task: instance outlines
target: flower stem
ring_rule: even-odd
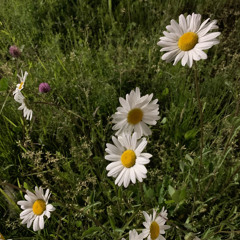
[[[200,139],[200,153],[199,170],[199,178],[201,175],[203,164],[203,159],[202,161],[203,155],[203,115],[202,104],[200,98],[200,88],[199,84],[198,73],[197,64],[195,64],[195,78],[194,76],[195,84],[196,95],[197,97],[198,106],[200,121],[200,132],[201,136]],[[199,189],[200,187],[200,185],[199,183]],[[201,193],[201,189],[200,189],[200,193]]]

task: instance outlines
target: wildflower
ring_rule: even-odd
[[[142,233],[138,235],[137,231],[135,229],[131,231],[130,229],[129,234],[129,240],[143,240],[143,238]],[[124,238],[122,238],[122,240],[127,240]]]
[[[144,165],[149,163],[152,155],[148,153],[142,153],[143,149],[146,147],[147,143],[146,139],[144,138],[138,141],[137,140],[137,134],[133,132],[133,135],[122,135],[117,138],[113,136],[112,140],[114,144],[106,144],[107,148],[104,150],[110,155],[106,155],[105,158],[106,160],[113,161],[105,168],[109,171],[107,176],[112,176],[116,178],[115,183],[116,185],[120,186],[123,184],[125,188],[129,185],[130,181],[135,184],[137,178],[141,183],[145,177],[146,178],[147,169]]]
[[[145,222],[142,224],[146,227],[145,228],[142,232],[144,238],[148,237],[146,238],[149,240],[167,240],[160,234],[165,234],[165,230],[170,228],[170,226],[166,225],[165,224],[166,221],[160,216],[157,216],[157,214],[155,210],[153,208],[153,217],[151,214],[149,215],[145,212],[143,210],[143,212],[146,222]]]
[[[9,52],[12,57],[17,58],[21,55],[21,51],[20,50],[17,46],[13,45],[14,46],[10,46],[9,51]]]
[[[22,105],[17,109],[19,110],[23,110],[23,115],[25,119],[26,117],[26,119],[31,121],[33,112],[31,109],[28,109],[24,101],[23,100]]]
[[[24,74],[24,76],[22,71],[21,69],[21,77],[20,75],[16,75],[18,76],[20,80],[20,84],[17,84],[15,91],[14,90],[13,95],[17,94],[18,93],[23,89],[24,85],[25,82],[28,75],[28,72],[25,71]]]
[[[33,231],[37,231],[44,228],[44,215],[46,215],[49,219],[50,217],[50,212],[54,211],[55,209],[51,204],[47,204],[50,197],[49,189],[46,190],[45,195],[41,186],[39,189],[36,185],[35,190],[35,194],[27,190],[27,194],[25,196],[26,201],[18,201],[17,204],[20,205],[23,210],[25,210],[20,213],[20,217],[22,220],[21,224],[27,224],[27,228],[29,228],[32,224],[33,222]]]
[[[50,91],[51,89],[48,83],[40,83],[39,88],[39,92],[42,93],[46,93]]]
[[[135,91],[133,90],[128,94],[126,96],[126,100],[121,97],[120,96],[119,101],[122,106],[117,108],[117,112],[112,116],[114,125],[112,129],[117,130],[116,135],[121,135],[122,133],[126,133],[131,134],[133,131],[137,133],[137,137],[139,138],[144,135],[145,136],[151,135],[151,129],[146,125],[156,125],[156,121],[159,120],[159,110],[158,112],[159,107],[157,103],[159,101],[156,99],[151,101],[153,94],[148,95],[148,94],[142,97],[140,95],[140,91],[138,86]]]
[[[219,28],[216,24],[218,20],[214,20],[209,22],[209,18],[201,23],[201,15],[192,13],[192,15],[188,15],[186,18],[181,14],[179,17],[179,25],[175,20],[171,20],[171,25],[166,26],[167,31],[163,31],[164,37],[160,37],[160,40],[157,44],[163,48],[159,51],[163,51],[167,52],[162,56],[162,60],[166,60],[168,62],[174,61],[173,65],[176,65],[179,60],[183,66],[187,65],[192,68],[193,60],[198,61],[201,59],[207,59],[207,54],[202,50],[206,50],[219,43],[219,39],[215,39],[222,33],[218,32],[214,32],[210,33],[208,32]]]

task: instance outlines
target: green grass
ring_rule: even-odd
[[[239,136],[240,122],[239,115],[240,67],[240,36],[239,5],[238,1],[217,0],[179,1],[168,0],[164,1],[144,0],[103,1],[57,0],[35,1],[1,0],[0,8],[0,76],[8,82],[8,90],[0,92],[0,103],[2,110],[0,117],[0,231],[5,237],[15,239],[120,239],[128,235],[129,230],[143,228],[143,211],[151,212],[152,208],[165,206],[169,213],[170,230],[166,231],[165,239],[190,240],[195,233],[203,240],[240,239],[240,211],[239,176],[240,160]],[[108,163],[104,158],[106,143],[111,142],[112,130],[111,116],[119,105],[118,98],[123,97],[138,85],[143,95],[152,93],[159,101],[160,119],[156,126],[152,127],[153,135],[148,138],[147,151],[153,155],[151,162],[147,165],[148,175],[142,184],[131,185],[126,189],[114,185],[114,179],[107,177],[106,167]],[[197,63],[201,90],[200,94],[204,109],[204,134],[203,167],[199,175],[200,147],[200,122],[194,82],[194,70],[180,65],[174,66],[161,60],[160,46],[155,45],[172,18],[177,20],[181,13],[187,15],[193,12],[202,14],[202,18],[217,19],[221,31],[220,44],[207,51],[208,59]],[[20,209],[15,203],[23,198],[23,193],[15,188],[9,187],[6,183],[22,188],[33,190],[36,185],[51,189],[52,195],[49,201],[56,207],[56,211],[45,223],[45,228],[40,233],[21,225],[19,217]],[[18,80],[16,76],[20,69],[30,72],[23,91],[33,111],[33,118],[31,122],[25,120],[11,94]],[[12,59],[8,52],[9,46],[14,44],[22,48],[22,56],[17,60]],[[44,95],[38,94],[38,87],[41,82],[48,82],[52,89],[50,93]]]

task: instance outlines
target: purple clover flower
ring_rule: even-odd
[[[20,50],[17,46],[13,45],[14,46],[10,46],[9,51],[9,52],[12,57],[17,58],[21,55],[21,51]]]
[[[51,89],[48,83],[40,83],[39,88],[39,92],[42,93],[46,93],[50,91]]]

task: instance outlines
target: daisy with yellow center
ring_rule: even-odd
[[[162,56],[162,60],[166,60],[168,62],[174,61],[173,65],[176,65],[181,59],[181,63],[184,67],[186,64],[190,67],[192,67],[193,61],[198,61],[201,59],[207,59],[207,54],[202,50],[206,50],[219,43],[219,40],[216,38],[222,33],[218,32],[214,32],[208,33],[211,31],[218,28],[217,24],[216,26],[217,21],[215,20],[209,22],[209,18],[201,23],[201,14],[194,14],[188,15],[185,19],[184,15],[179,15],[179,24],[175,20],[171,20],[171,24],[166,27],[167,31],[163,31],[164,37],[160,37],[160,40],[157,44],[163,48],[159,51],[167,52]]]
[[[25,71],[24,76],[22,71],[21,69],[21,77],[20,75],[16,75],[19,77],[20,81],[19,85],[18,83],[15,90],[13,93],[13,95],[17,94],[18,93],[23,89],[24,85],[25,82],[28,75],[28,72]]]
[[[148,153],[142,153],[147,144],[146,138],[137,141],[137,133],[133,133],[133,135],[127,134],[128,135],[123,134],[117,138],[113,136],[112,140],[115,145],[107,143],[105,151],[109,154],[105,156],[105,159],[112,162],[105,168],[109,171],[107,176],[111,176],[116,177],[115,184],[119,186],[124,185],[125,189],[129,185],[130,181],[135,184],[137,178],[141,183],[145,177],[146,178],[147,169],[144,165],[149,163],[152,155]]]
[[[152,101],[153,94],[147,95],[141,97],[139,88],[137,87],[135,91],[133,90],[128,94],[126,96],[126,100],[121,97],[119,99],[121,106],[117,108],[117,112],[112,116],[114,125],[112,130],[117,130],[116,135],[120,135],[123,133],[131,134],[132,132],[136,132],[139,139],[142,135],[146,136],[151,135],[151,131],[148,125],[156,125],[156,121],[159,120],[159,107],[157,103],[159,101],[156,99]]]
[[[143,210],[143,212],[146,222],[142,223],[145,227],[146,228],[142,231],[142,235],[145,239],[147,237],[148,240],[167,240],[161,235],[164,234],[165,234],[165,230],[170,228],[170,226],[166,225],[165,226],[167,212],[163,209],[159,215],[157,215],[157,213],[153,208],[153,215],[149,215],[145,212]],[[161,215],[161,213],[166,217],[164,219]]]
[[[21,207],[24,211],[21,212],[20,217],[22,220],[22,224],[27,224],[27,228],[29,228],[32,224],[33,222],[33,231],[37,231],[44,228],[44,215],[46,215],[49,219],[50,217],[50,212],[54,211],[55,209],[51,204],[47,204],[50,197],[49,189],[47,189],[45,195],[42,188],[43,187],[35,187],[35,194],[27,190],[27,194],[25,196],[26,201],[18,201],[17,204],[22,206]]]

